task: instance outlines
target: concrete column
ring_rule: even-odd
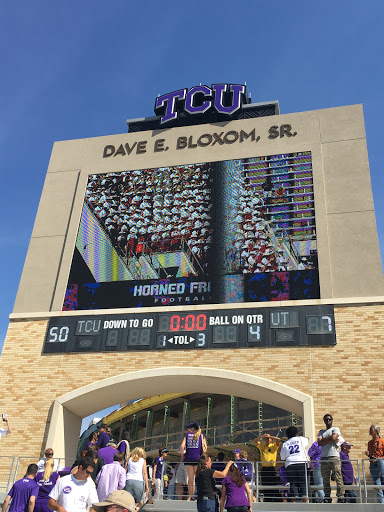
[[[69,463],[71,459],[75,459],[77,454],[78,438],[80,433],[82,418],[74,413],[70,411],[57,401],[55,401],[53,405],[51,421],[51,425],[48,433],[47,442],[47,447],[52,447],[55,453],[55,458],[67,459]]]

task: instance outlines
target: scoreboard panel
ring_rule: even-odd
[[[56,317],[50,319],[43,349],[43,353],[85,352],[155,350],[249,348],[325,345],[336,345],[334,307],[329,304],[319,306],[300,306],[296,307],[233,309],[201,311],[186,311],[171,313],[132,313],[128,314]]]

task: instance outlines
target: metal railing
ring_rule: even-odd
[[[316,485],[311,482],[311,468],[314,462],[302,462],[306,465],[305,478],[305,493],[300,497],[296,498],[290,495],[290,484],[280,481],[273,485],[266,485],[261,482],[261,468],[268,464],[265,462],[256,462],[246,461],[252,468],[252,474],[245,477],[255,501],[272,501],[276,502],[303,501],[317,503],[323,500],[315,493],[324,490],[324,485]],[[357,503],[361,504],[374,503],[378,501],[378,497],[376,491],[384,490],[384,485],[369,484],[367,476],[371,474],[367,468],[369,461],[363,460],[351,459],[350,461],[353,467],[355,479],[355,483],[350,485],[344,484],[344,491],[354,491],[355,495],[343,496],[347,503]],[[180,462],[167,462],[163,466],[161,480],[162,482],[160,499],[186,500],[188,496],[187,480],[182,484],[176,482],[176,468]],[[275,468],[276,474],[278,480],[278,468],[286,466],[283,461],[270,462],[269,466]],[[338,498],[335,494],[337,486],[333,484],[331,486],[331,498]],[[221,493],[221,479],[216,479],[216,486],[219,496]],[[244,461],[239,461],[239,464],[244,464]],[[222,462],[226,465],[226,460]],[[316,462],[321,464],[321,460]]]
[[[271,501],[290,501],[297,499],[290,495],[290,486],[289,481],[285,483],[281,481],[276,485],[265,485],[261,483],[261,468],[268,466],[268,462],[255,462],[256,467],[255,472],[258,476],[255,480],[255,493],[259,501],[263,501],[265,497]],[[316,491],[324,491],[324,485],[316,485],[311,482],[311,473],[314,462],[321,465],[321,461],[303,462],[305,466],[305,492],[302,496],[296,498],[310,502],[310,501],[317,502],[322,501],[322,497],[316,496]],[[344,489],[350,491],[358,491],[356,497],[356,502],[361,503],[367,503],[367,500],[364,500],[365,493],[361,481],[360,461],[351,459],[350,462],[353,463],[356,483],[351,485],[344,484]],[[270,462],[268,467],[280,468],[285,466],[284,461]],[[337,485],[330,485],[331,493],[337,489]],[[277,498],[276,490],[281,494],[281,498]],[[279,471],[276,472],[278,478]],[[349,499],[353,499],[352,495]]]
[[[246,462],[252,472],[246,476],[247,482],[256,501],[293,501],[293,497],[289,495],[290,487],[289,483],[278,480],[279,468],[285,465],[283,461],[277,461],[268,463],[264,462],[240,461],[237,463],[241,465]],[[344,490],[356,492],[356,503],[375,503],[380,500],[379,491],[384,491],[384,484],[379,485],[371,479],[370,464],[375,461],[350,459],[354,471],[355,483],[351,485],[344,485]],[[28,464],[39,461],[36,457],[24,457],[0,456],[0,494],[5,496],[9,491],[15,481],[24,477]],[[187,478],[181,479],[180,483],[176,481],[176,472],[177,466],[181,462],[172,462],[166,461],[162,468],[161,481],[162,482],[160,499],[186,500],[188,496]],[[314,463],[321,463],[321,461],[303,462],[306,467],[305,475],[306,482],[304,495],[300,499],[304,499],[308,502],[318,502],[320,497],[316,497],[315,493],[324,489],[324,485],[314,485],[311,481],[311,472]],[[276,484],[272,485],[262,484],[261,469],[268,464],[275,469]],[[59,472],[66,468],[68,472],[75,459],[54,458]],[[331,498],[338,486],[331,484]],[[221,489],[221,481],[217,480],[217,487],[219,494]]]
[[[24,477],[27,467],[32,463],[37,463],[40,459],[33,457],[22,457],[0,456],[0,492],[8,492],[15,481]],[[58,458],[54,457],[55,465],[55,469],[59,472],[65,472],[65,468],[70,469],[75,459],[71,458],[71,459]],[[2,461],[6,459],[6,463]],[[9,467],[9,470],[5,468]]]

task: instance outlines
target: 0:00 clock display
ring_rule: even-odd
[[[159,315],[159,324],[158,331],[161,332],[196,331],[205,331],[207,328],[207,314],[197,314],[199,315],[190,314],[183,316],[175,314],[176,315]]]

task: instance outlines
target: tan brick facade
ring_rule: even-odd
[[[337,345],[333,347],[314,347],[255,349],[237,349],[197,351],[192,366],[238,371],[261,377],[284,384],[312,396],[314,400],[315,420],[315,429],[322,428],[322,414],[330,412],[335,416],[334,424],[340,428],[344,438],[355,445],[353,456],[362,458],[368,438],[368,430],[371,423],[382,423],[381,398],[383,393],[382,372],[382,355],[384,336],[384,303],[365,305],[335,306]],[[178,366],[189,366],[185,351],[165,352],[138,352],[79,354],[58,354],[42,355],[42,348],[48,320],[12,320],[9,326],[0,363],[1,409],[9,415],[14,433],[1,440],[1,455],[37,455],[45,448],[53,401],[62,395],[83,386],[111,376],[138,370]],[[74,432],[72,436],[77,437],[80,432]],[[142,397],[138,388],[137,398]],[[112,395],[110,405],[115,403]]]

